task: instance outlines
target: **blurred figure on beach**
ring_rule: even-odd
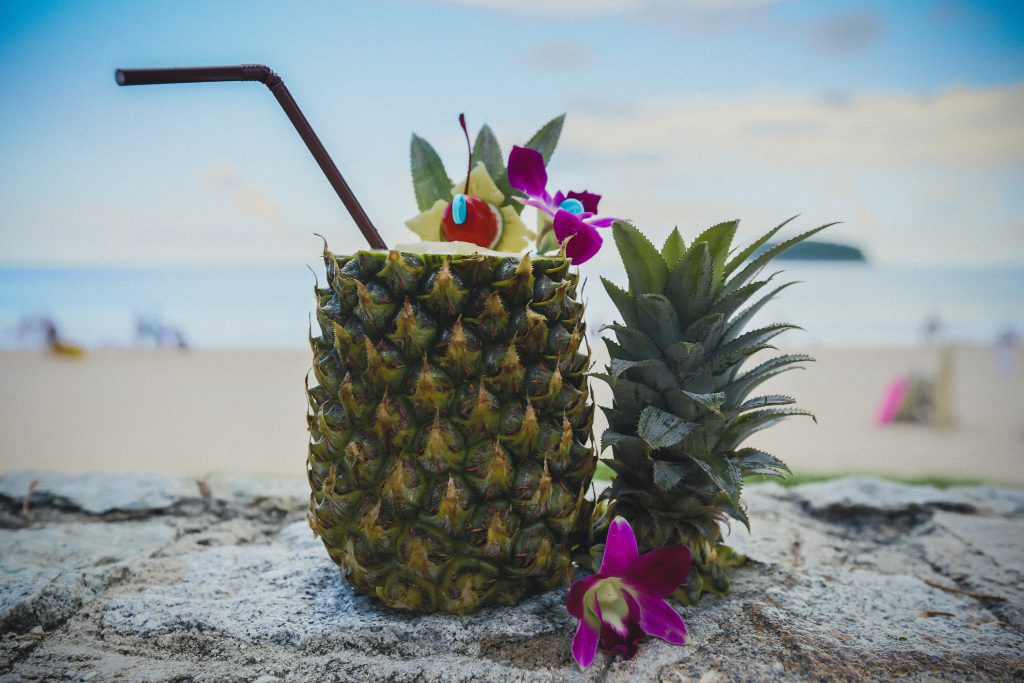
[[[68,342],[60,334],[56,324],[50,317],[40,316],[41,317],[24,319],[18,327],[17,336],[21,338],[29,335],[41,333],[46,346],[55,355],[78,357],[84,355],[84,350],[81,346]]]
[[[1015,374],[1015,363],[1016,349],[1020,338],[1012,326],[1008,325],[1001,330],[997,336],[995,345],[996,361],[1000,376],[1004,378],[1012,378]]]
[[[136,328],[135,339],[136,345],[145,346],[151,344],[157,348],[172,347],[183,349],[187,349],[188,345],[183,332],[176,326],[162,324],[156,319],[148,319],[139,315],[136,319]]]
[[[922,328],[924,337],[925,346],[931,346],[939,342],[941,338],[943,327],[942,317],[934,312],[926,317]]]
[[[942,343],[942,320],[938,314],[930,314],[922,327],[926,348],[939,348],[938,366],[934,374],[916,372],[895,377],[890,382],[884,393],[876,415],[877,423],[884,426],[895,422],[912,423],[947,428],[953,426],[953,376],[955,351],[952,343]],[[1012,346],[1010,352],[1012,364]]]

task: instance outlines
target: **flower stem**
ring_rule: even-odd
[[[464,194],[469,195],[470,177],[472,169],[472,150],[464,113],[460,113],[459,118],[459,122],[464,134],[467,145],[467,153],[468,157],[466,183],[465,182]]]

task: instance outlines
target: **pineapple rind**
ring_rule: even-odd
[[[610,426],[601,439],[601,451],[611,448],[611,459],[604,460],[617,476],[603,493],[594,514],[592,558],[600,557],[602,530],[616,514],[630,520],[642,551],[670,545],[688,545],[692,556],[690,579],[673,595],[682,602],[695,605],[703,593],[725,594],[730,588],[727,570],[744,560],[722,543],[721,524],[730,517],[750,526],[741,498],[743,476],[754,474],[784,476],[789,470],[781,460],[756,448],[740,447],[747,437],[785,418],[812,413],[789,406],[795,401],[784,395],[749,396],[763,381],[813,359],[806,355],[781,355],[744,371],[744,364],[757,352],[771,348],[771,339],[794,326],[782,323],[748,331],[746,325],[756,312],[789,284],[779,285],[751,304],[751,299],[769,284],[774,276],[754,281],[760,270],[782,251],[829,226],[813,229],[758,254],[757,250],[789,222],[788,220],[730,258],[732,242],[738,224],[735,220],[710,227],[687,247],[674,229],[661,252],[634,226],[620,221],[612,230],[627,273],[628,291],[603,278],[603,283],[624,322],[610,325],[614,339],[605,338],[611,358],[607,373],[593,375],[613,387],[613,405],[605,411]]]
[[[348,580],[357,588],[394,608],[425,612],[469,613],[485,606],[514,604],[525,596],[561,586],[572,576],[570,558],[589,519],[591,504],[583,498],[597,462],[590,442],[593,413],[586,376],[590,353],[580,350],[585,334],[583,307],[575,298],[578,277],[564,257],[543,258],[367,252],[342,257],[324,250],[328,286],[316,289],[319,336],[311,339],[317,385],[308,389],[310,444],[307,470],[312,491],[308,521]]]

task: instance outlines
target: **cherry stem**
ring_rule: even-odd
[[[469,195],[470,177],[472,170],[472,149],[464,113],[460,113],[459,118],[459,122],[465,137],[467,145],[467,153],[469,158],[468,163],[466,182],[463,195]]]

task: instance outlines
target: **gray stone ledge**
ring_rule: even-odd
[[[195,481],[144,477],[144,492],[112,491],[110,481],[91,492],[97,476],[58,478],[37,501],[42,522],[0,531],[0,624],[0,680],[283,680],[511,681],[856,680],[1001,680],[1024,677],[1024,513],[1024,495],[1018,490],[969,487],[941,490],[855,478],[785,489],[775,484],[750,485],[746,493],[753,533],[734,525],[728,541],[751,560],[734,573],[731,596],[706,598],[699,608],[680,608],[693,636],[683,648],[649,639],[631,662],[602,656],[584,673],[571,661],[569,646],[575,624],[564,608],[564,590],[464,618],[439,615],[417,616],[387,610],[349,588],[303,521],[304,483],[211,479],[201,505],[183,505],[201,494]],[[0,477],[0,493],[13,505],[26,478]],[[117,522],[102,516],[116,510],[153,510],[155,514]],[[95,516],[47,516],[49,503]]]

